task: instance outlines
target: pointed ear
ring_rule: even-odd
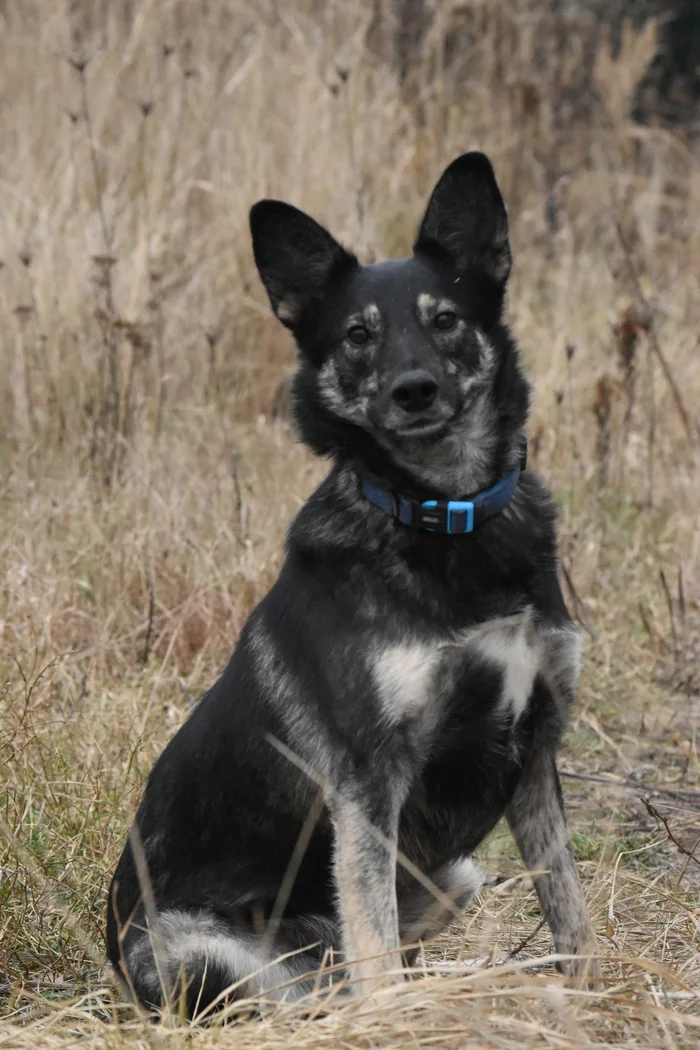
[[[253,206],[250,213],[250,223],[255,261],[275,314],[283,324],[292,329],[297,325],[306,310],[323,295],[331,281],[345,268],[357,265],[355,257],[344,249],[325,229],[302,211],[286,203],[274,200],[262,200]]]
[[[414,246],[414,251],[447,256],[454,267],[461,271],[469,269],[480,270],[503,286],[510,272],[511,260],[506,209],[490,161],[481,152],[468,152],[456,159],[444,172],[433,191]]]

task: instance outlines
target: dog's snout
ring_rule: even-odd
[[[390,396],[401,408],[408,412],[418,412],[429,408],[434,402],[438,392],[438,383],[430,373],[423,369],[415,369],[399,375],[390,388]]]

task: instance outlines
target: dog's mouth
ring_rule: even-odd
[[[368,419],[380,442],[396,445],[398,443],[436,443],[443,439],[457,422],[463,411],[463,403],[451,404],[442,399],[424,411],[413,412],[403,411],[396,406],[391,406],[388,411],[382,411],[379,406],[372,406],[368,414]]]
[[[400,439],[429,439],[436,440],[444,436],[447,432],[450,420],[439,420],[435,421],[425,420],[417,420],[385,430],[386,435]]]
[[[444,403],[438,408],[438,419],[435,411],[412,418],[395,419],[391,417],[376,424],[384,437],[390,440],[437,443],[452,432],[460,432],[470,419],[470,411],[484,394],[484,386],[475,386],[464,395],[459,398],[456,404],[448,405]]]
[[[414,414],[391,412],[383,418],[375,419],[374,424],[381,437],[387,442],[426,442],[435,443],[446,436],[461,414],[461,406],[450,406],[443,404],[427,412]]]

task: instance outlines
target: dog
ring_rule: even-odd
[[[470,902],[481,882],[471,855],[504,815],[530,872],[565,973],[582,980],[597,973],[594,938],[569,841],[556,758],[579,673],[579,637],[559,588],[554,503],[524,457],[530,389],[502,312],[511,263],[506,209],[490,162],[482,153],[468,152],[449,165],[433,190],[410,257],[363,265],[311,217],[287,203],[262,199],[249,214],[255,261],[274,313],[295,338],[299,359],[293,387],[295,419],[301,439],[314,453],[331,459],[331,471],[291,523],[280,577],[248,619],[221,679],[201,699],[154,766],[108,895],[107,955],[131,996],[153,1011],[178,997],[190,1015],[242,998],[298,1000],[340,976],[355,990],[375,996],[381,987],[402,980],[420,942],[443,929]]]

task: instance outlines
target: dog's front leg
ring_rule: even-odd
[[[560,967],[566,975],[594,979],[599,976],[599,963],[590,957],[596,952],[596,942],[570,844],[559,777],[554,756],[544,749],[533,756],[526,767],[507,814],[511,830],[528,870],[544,872],[534,878],[535,887],[547,922],[552,932],[556,951],[562,954],[581,957],[563,961]]]
[[[329,804],[335,832],[335,848],[334,867],[343,939],[344,954],[356,993],[374,992],[382,985],[402,980],[400,955],[396,890],[396,862],[399,806],[397,800],[388,798],[378,814],[375,799],[372,813],[369,807],[348,796],[336,795]]]

